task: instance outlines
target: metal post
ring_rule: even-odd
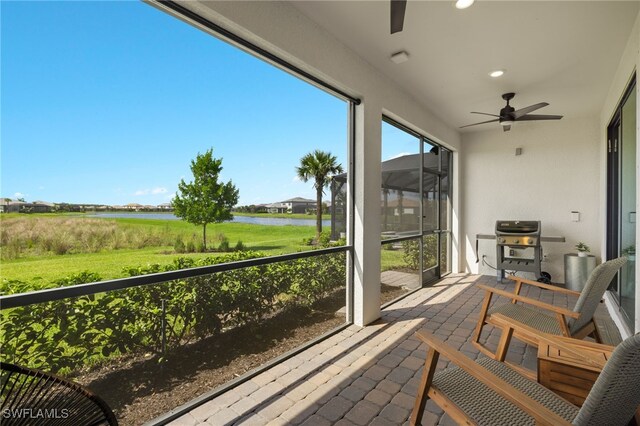
[[[162,314],[161,325],[162,331],[161,329],[162,335],[162,356],[165,357],[166,353],[166,303],[165,299],[161,299],[162,307]]]

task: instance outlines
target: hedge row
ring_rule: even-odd
[[[268,315],[293,304],[309,305],[345,285],[346,273],[345,253],[335,253],[302,259],[246,268],[157,284],[11,309],[1,312],[2,324],[0,334],[3,360],[55,372],[65,373],[121,354],[160,351],[162,342],[162,300],[166,302],[166,343],[169,348],[184,344],[191,340],[214,335],[226,329],[258,321]],[[261,253],[248,251],[197,260],[186,258],[177,258],[172,265],[151,265],[125,270],[131,276],[263,257]],[[59,281],[52,286],[69,285],[98,281],[100,277],[96,274],[85,272]],[[1,290],[5,294],[33,290],[28,283],[12,281],[3,283]]]

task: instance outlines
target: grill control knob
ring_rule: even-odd
[[[533,240],[532,239],[528,239],[527,242],[529,244],[533,244]]]
[[[504,243],[505,241],[505,239],[503,238],[499,238],[499,243]]]
[[[519,242],[518,238],[517,240],[516,238],[514,241],[514,244],[518,244]]]

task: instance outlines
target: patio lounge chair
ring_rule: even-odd
[[[94,426],[103,425],[118,425],[117,420],[110,408],[101,398],[82,386],[59,377],[36,370],[0,362],[0,411],[3,425],[30,425],[37,424]]]
[[[472,342],[481,352],[500,361],[504,361],[511,336],[503,332],[495,354],[479,341],[485,324],[501,326],[492,320],[492,315],[499,314],[545,333],[582,339],[590,335],[598,342],[602,342],[593,318],[597,307],[610,283],[618,271],[627,261],[627,257],[620,257],[606,262],[596,267],[590,275],[582,292],[578,292],[513,276],[508,277],[516,282],[513,293],[495,288],[479,285],[486,292]],[[523,284],[530,285],[561,293],[579,296],[573,310],[562,308],[534,299],[519,295]],[[493,294],[512,299],[510,303],[505,303],[489,308]],[[535,346],[537,342],[515,329],[512,336]]]
[[[475,362],[460,353],[426,331],[418,331],[416,336],[429,345],[421,382],[410,421],[411,426],[421,423],[427,399],[430,398],[458,423],[495,426],[506,425],[594,425],[623,426],[629,424],[640,402],[640,335],[632,336],[618,345],[605,365],[580,409],[538,383],[519,374],[501,362],[482,356]],[[451,361],[450,366],[436,374],[435,370],[440,353]],[[548,336],[553,344],[562,345],[561,337]]]

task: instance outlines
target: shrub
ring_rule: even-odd
[[[227,252],[231,251],[230,245],[228,239],[226,239],[221,242],[220,243],[218,247],[218,251],[223,252]]]
[[[242,251],[246,250],[246,248],[244,244],[239,240],[236,244],[234,248],[234,251]]]
[[[166,302],[167,346],[175,347],[197,338],[214,335],[230,328],[258,321],[280,309],[293,304],[308,305],[345,286],[346,268],[345,253],[334,253],[320,256],[239,269],[123,290],[38,304],[1,311],[0,343],[3,349],[3,356],[7,361],[55,372],[66,372],[126,353],[160,351],[162,339],[162,300]],[[156,264],[125,268],[126,273],[131,276],[223,263],[262,257],[262,253],[250,251],[239,251],[232,253],[195,260],[181,257],[166,265]],[[51,286],[72,285],[100,280],[99,276],[90,272],[85,272],[60,279]],[[2,292],[23,292],[34,288],[32,284],[16,281],[2,283]]]
[[[185,245],[181,237],[178,236],[174,244],[174,249],[176,253],[185,253],[186,249]]]
[[[420,254],[419,245],[417,240],[406,240],[402,241],[403,255],[403,259],[408,267],[412,270],[418,270],[420,266],[420,262],[419,255]]]
[[[330,232],[328,231],[322,231],[320,235],[320,238],[318,242],[320,246],[325,246],[329,245],[330,241]]]
[[[196,249],[195,244],[193,240],[191,240],[187,242],[186,247],[186,252],[189,253],[194,253]]]

